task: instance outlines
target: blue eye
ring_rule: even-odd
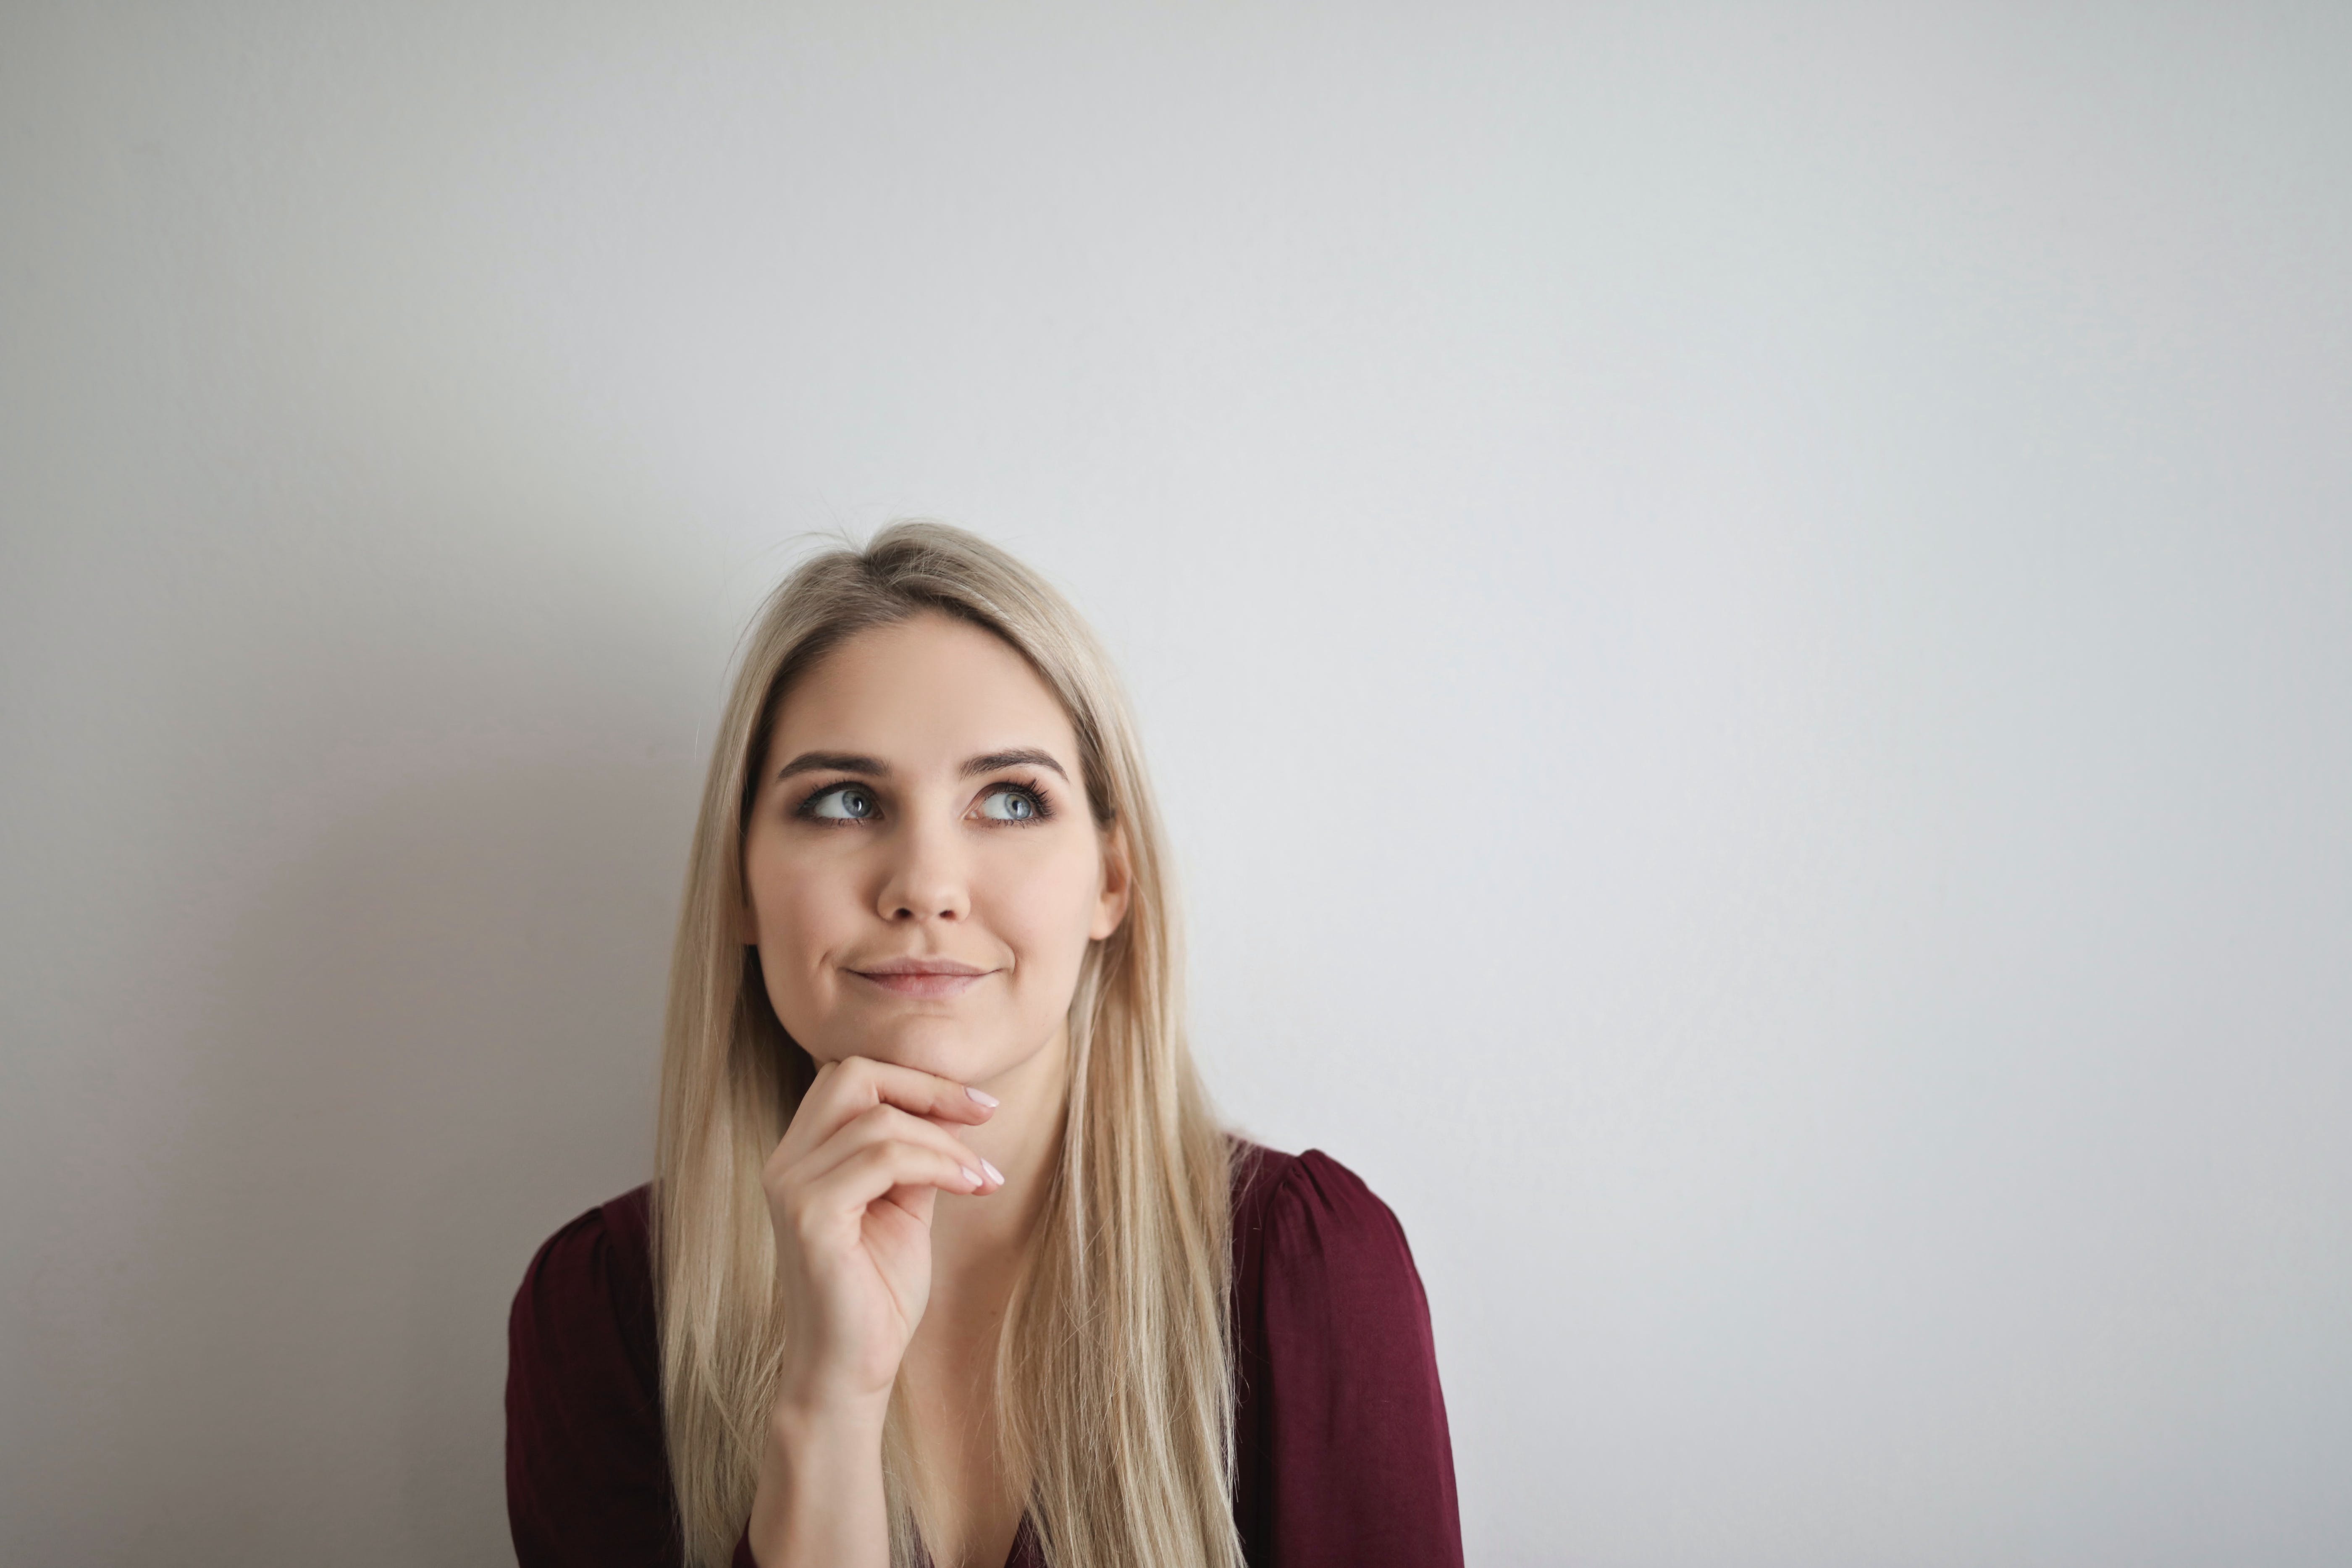
[[[827,789],[814,796],[802,806],[800,815],[822,820],[859,821],[871,819],[877,812],[877,805],[870,793],[860,785],[845,784]]]
[[[1001,786],[990,791],[981,801],[981,814],[992,821],[1025,822],[1036,820],[1044,815],[1039,799],[1028,790],[1016,786]]]

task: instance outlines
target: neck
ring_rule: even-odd
[[[898,1374],[911,1421],[906,1434],[916,1456],[915,1483],[929,1500],[918,1507],[933,1560],[954,1568],[1003,1562],[1017,1532],[1029,1480],[1010,1469],[1000,1445],[1004,1392],[997,1384],[1001,1342],[1011,1301],[1059,1158],[1068,1100],[1068,1041],[1059,1028],[1045,1046],[1013,1068],[973,1085],[1000,1102],[985,1125],[958,1130],[968,1148],[994,1163],[1006,1178],[1003,1188],[984,1198],[940,1193],[932,1208],[930,1293],[919,1325]]]
[[[932,1227],[933,1297],[961,1295],[966,1282],[986,1292],[993,1283],[1008,1288],[1040,1215],[1060,1153],[1068,1101],[1068,1039],[1065,1026],[1039,1050],[1013,1068],[974,1087],[996,1098],[1000,1105],[985,1125],[961,1130],[964,1142],[1004,1174],[1003,1188],[983,1198],[942,1194],[935,1205]]]

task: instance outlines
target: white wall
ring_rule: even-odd
[[[1136,687],[1190,878],[1201,1052],[1241,1125],[1351,1163],[1402,1214],[1430,1285],[1475,1563],[1613,1566],[2342,1563],[2352,1542],[2352,11],[2276,7],[864,5],[53,5],[13,3],[0,26],[0,1548],[10,1563],[491,1563],[506,1557],[499,1463],[504,1306],[536,1241],[646,1171],[656,1017],[692,799],[733,636],[800,531],[926,512],[982,530],[1053,572],[1099,621]]]

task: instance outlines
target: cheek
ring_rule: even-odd
[[[773,984],[780,979],[800,985],[824,952],[837,945],[856,911],[855,890],[845,868],[793,864],[779,857],[746,868],[763,963]]]
[[[819,1061],[833,1060],[846,1053],[828,1026],[842,1001],[823,959],[844,945],[848,921],[844,910],[851,891],[841,873],[829,868],[772,863],[747,868],[756,920],[761,973],[769,1003],[785,1029]]]
[[[1033,863],[1004,868],[992,898],[998,931],[1028,964],[1056,973],[1066,970],[1074,974],[1087,946],[1097,895],[1099,868],[1092,854],[1069,854],[1040,858]]]

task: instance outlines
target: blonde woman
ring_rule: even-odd
[[[714,750],[688,868],[666,1026],[656,1179],[559,1230],[533,1260],[511,1311],[508,1468],[510,1521],[521,1564],[793,1568],[1211,1568],[1459,1563],[1459,1532],[1447,1431],[1422,1289],[1394,1216],[1355,1176],[1324,1154],[1282,1155],[1227,1136],[1214,1122],[1185,1045],[1168,857],[1130,717],[1107,660],[1074,610],[1036,574],[974,536],[911,522],[803,563],[773,595],[749,641]]]

